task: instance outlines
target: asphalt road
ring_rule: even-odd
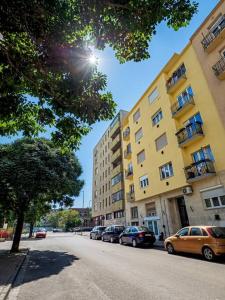
[[[225,261],[221,260],[215,263],[209,263],[197,257],[181,255],[169,255],[160,249],[136,248],[90,240],[87,236],[77,236],[71,233],[61,234],[48,234],[45,240],[23,241],[21,247],[30,247],[30,253],[13,289],[9,296],[8,300],[55,300],[86,299],[100,300],[112,299],[119,300],[133,299],[142,300],[160,299],[167,300],[184,300],[188,299],[195,300],[225,300]]]

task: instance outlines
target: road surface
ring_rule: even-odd
[[[8,300],[81,300],[91,299],[96,300],[143,300],[149,300],[154,299],[161,300],[225,300],[225,260],[214,263],[209,263],[200,258],[186,255],[169,255],[164,251],[159,249],[137,248],[115,244],[105,243],[101,241],[90,240],[87,236],[79,236],[72,233],[51,233],[43,240],[22,241],[21,246],[30,248],[29,256],[17,279],[15,286],[9,294]]]

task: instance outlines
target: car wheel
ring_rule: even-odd
[[[171,243],[167,243],[166,247],[168,254],[174,254],[175,252],[173,245]]]
[[[123,245],[123,243],[122,238],[119,238],[119,244],[122,245]]]
[[[136,239],[133,239],[132,241],[132,245],[133,247],[137,247],[137,243]]]
[[[92,235],[90,233],[90,239],[92,239]]]
[[[204,247],[206,248],[203,248],[203,254],[204,258],[208,261],[213,261],[215,259],[215,255],[212,249],[208,247]]]
[[[112,243],[114,243],[114,240],[112,236],[110,239],[111,244]]]

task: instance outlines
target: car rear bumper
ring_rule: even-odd
[[[146,237],[142,238],[138,238],[137,241],[138,244],[153,245],[156,239],[154,238],[156,237],[151,237],[145,238]]]

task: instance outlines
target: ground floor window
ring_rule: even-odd
[[[111,220],[112,218],[112,213],[108,213],[107,215],[106,213],[106,220]]]
[[[208,198],[204,199],[206,207],[207,208],[212,208],[225,207],[225,195],[221,195],[223,196],[218,196],[210,198]]]
[[[131,226],[139,226],[139,222],[131,222]]]
[[[124,210],[122,210],[114,212],[114,218],[120,218],[124,217]]]
[[[137,207],[132,207],[131,210],[131,218],[133,219],[138,218],[138,207],[136,206]]]

